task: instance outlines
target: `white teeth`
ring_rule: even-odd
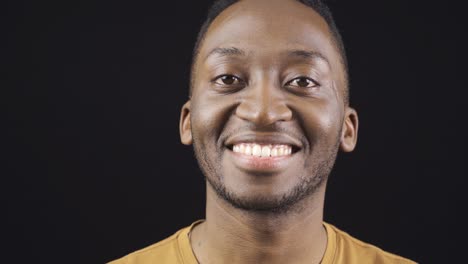
[[[272,149],[270,153],[271,156],[273,157],[278,156],[278,149],[276,148],[272,148]]]
[[[261,149],[260,145],[256,144],[253,144],[252,153],[253,156],[261,156]]]
[[[285,155],[284,150],[285,149],[281,147],[279,148],[278,149],[278,155],[280,156]]]
[[[245,147],[247,147],[243,144],[239,144],[241,145],[235,145],[238,146],[238,152],[243,153],[245,153]]]
[[[269,146],[263,146],[261,150],[261,156],[264,157],[269,157],[271,152],[271,150]]]
[[[233,146],[233,151],[237,153],[259,157],[273,157],[291,155],[292,151],[292,147],[288,145],[263,145],[252,143],[241,143]]]
[[[247,145],[245,148],[244,154],[248,155],[252,155],[252,149],[250,145]]]

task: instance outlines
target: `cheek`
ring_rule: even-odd
[[[310,143],[313,143],[319,141],[325,141],[329,143],[334,143],[337,139],[341,130],[342,123],[340,111],[338,106],[334,104],[324,103],[317,103],[311,104],[303,103],[298,111],[302,114],[300,114],[305,131],[309,140],[314,141]]]
[[[217,140],[231,113],[235,105],[233,98],[220,98],[218,95],[217,99],[206,94],[202,94],[196,97],[192,97],[192,129],[194,134],[201,139]]]

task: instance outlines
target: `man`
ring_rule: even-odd
[[[335,227],[322,221],[326,182],[339,149],[345,152],[353,151],[357,141],[358,119],[356,111],[348,105],[347,63],[341,39],[327,7],[319,1],[271,0],[216,1],[200,33],[194,52],[192,69],[190,99],[182,108],[180,124],[181,141],[187,145],[193,144],[196,156],[207,182],[206,220],[197,222],[162,241],[111,263],[183,263],[187,264],[258,263],[345,263],[349,264],[380,263],[415,263],[353,238]]]

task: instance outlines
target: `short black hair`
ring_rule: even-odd
[[[344,68],[345,80],[345,88],[344,95],[345,103],[349,104],[349,86],[348,67],[348,63],[343,41],[340,33],[337,27],[330,8],[321,0],[295,0],[315,10],[327,23],[334,39],[334,43],[341,57],[341,61]],[[210,25],[219,14],[230,6],[239,1],[240,0],[215,0],[208,11],[207,17],[201,27],[197,37],[193,51],[190,78],[190,95],[193,87],[194,65],[198,55],[200,47],[205,37],[207,31]]]

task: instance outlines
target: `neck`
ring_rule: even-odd
[[[271,264],[278,263],[319,263],[325,251],[327,241],[326,232],[323,226],[323,209],[325,189],[325,184],[312,195],[302,200],[293,208],[286,213],[279,214],[260,212],[250,212],[235,208],[224,200],[218,197],[208,183],[207,188],[207,198],[206,221],[199,225],[193,230],[191,239],[193,251],[201,264],[222,263],[267,263]]]

